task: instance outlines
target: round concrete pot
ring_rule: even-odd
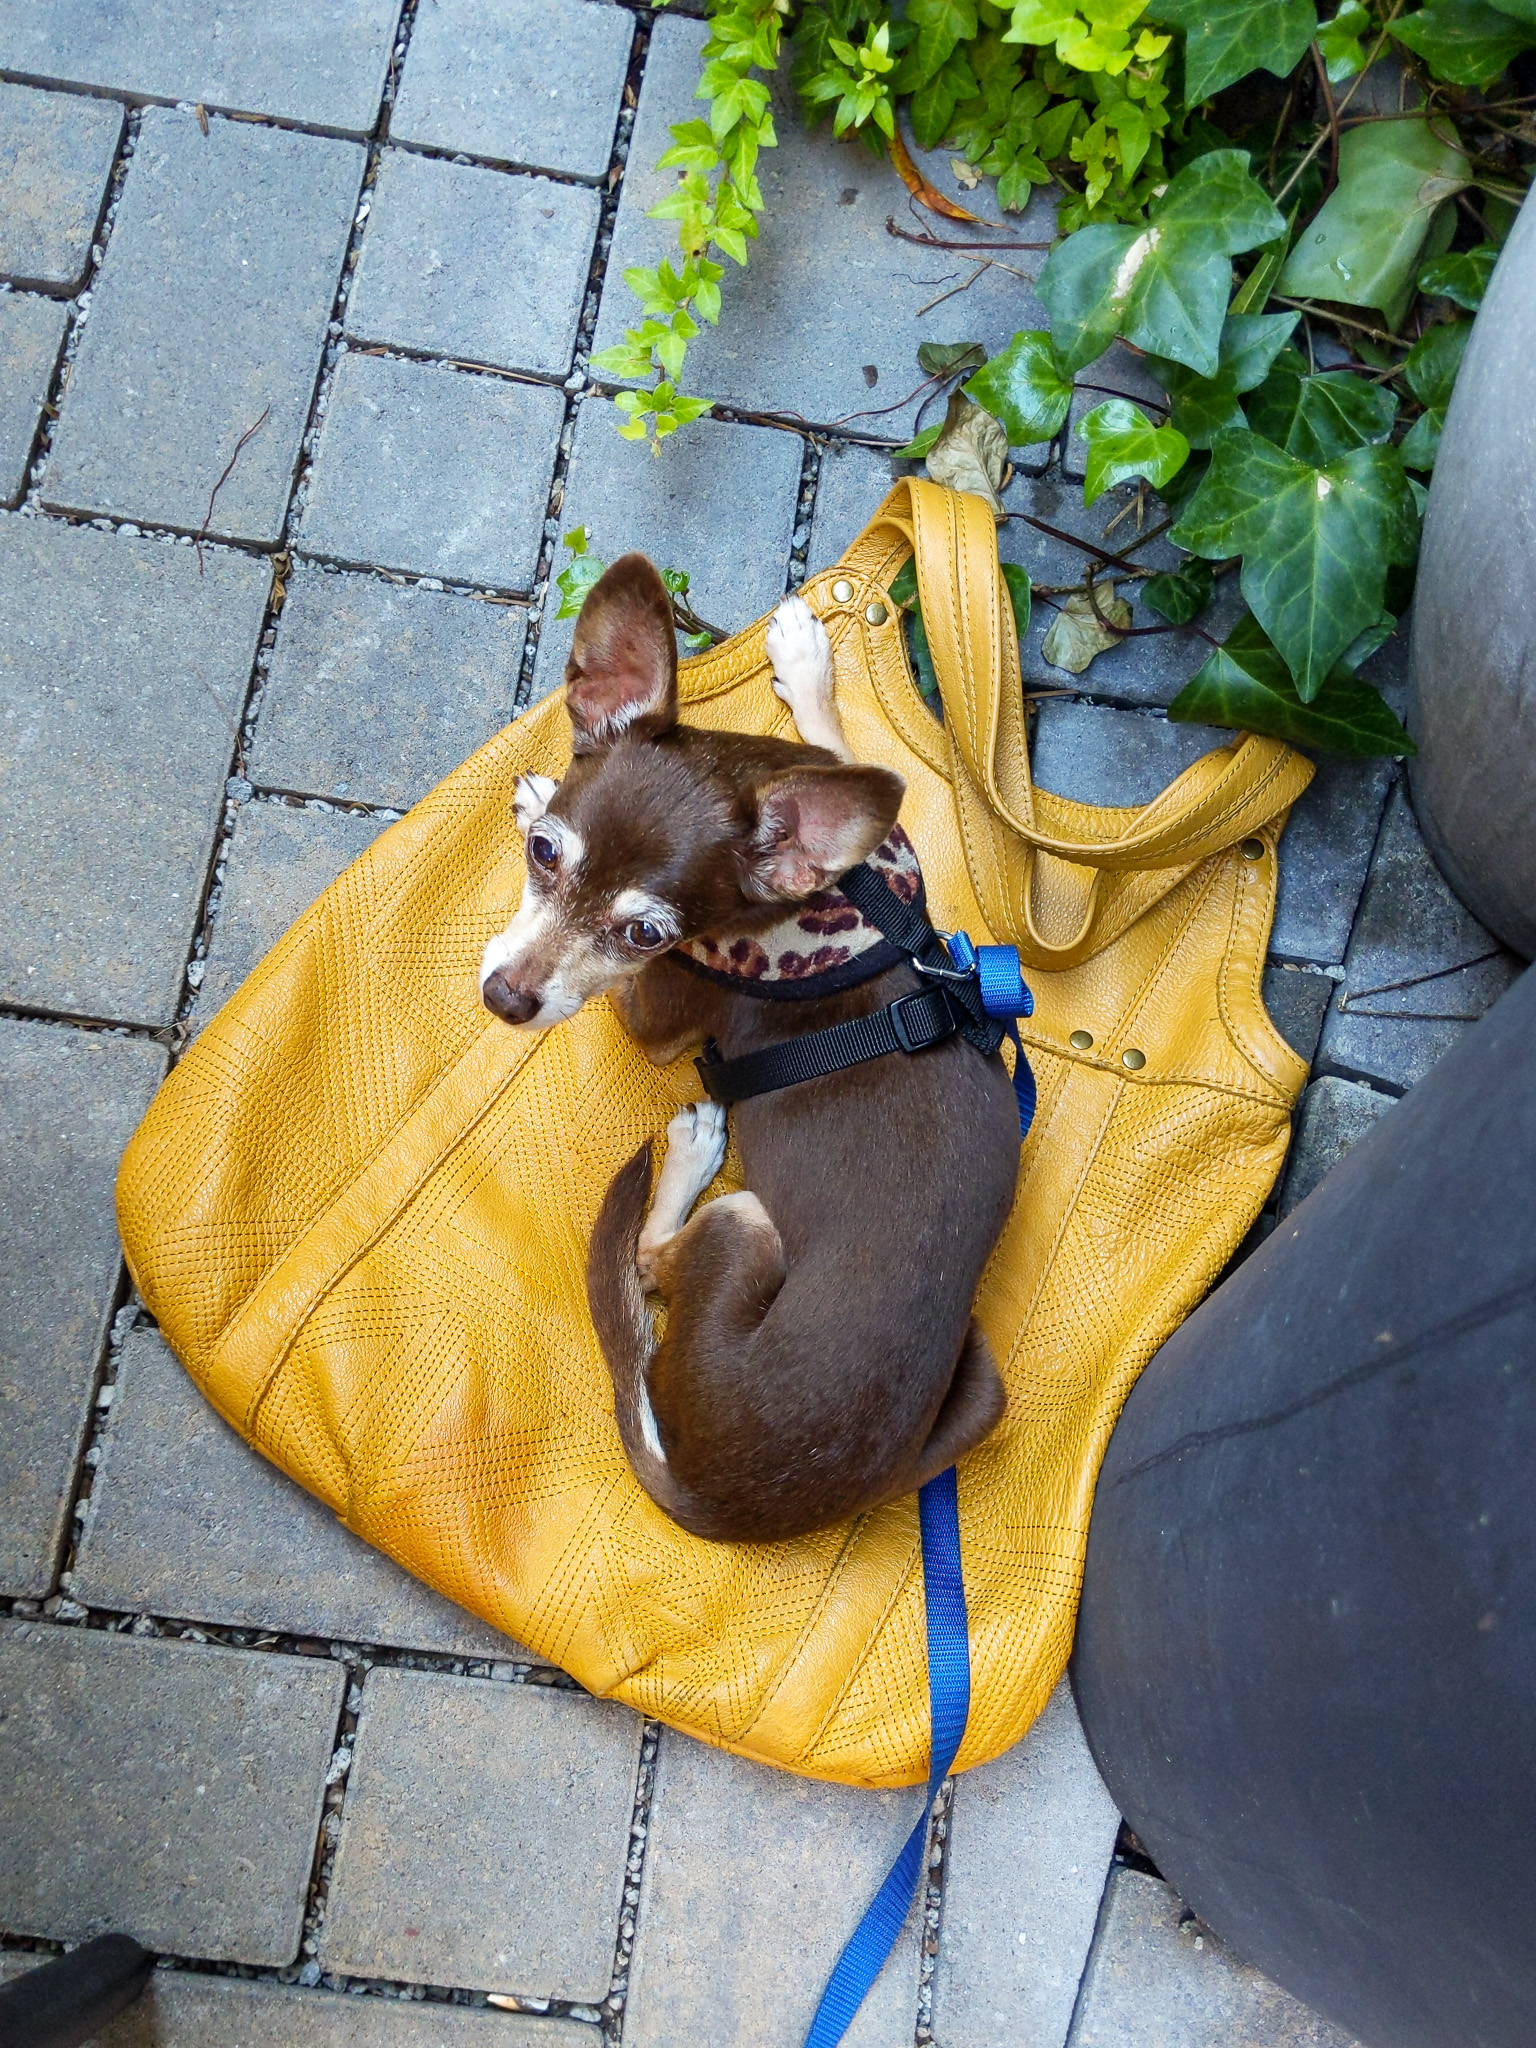
[[[1536,344],[1536,205],[1526,203],[1503,252],[1467,349],[1449,413],[1429,496],[1414,612],[1410,730],[1420,751],[1409,767],[1415,808],[1434,857],[1459,896],[1497,936],[1527,959],[1536,956]]]

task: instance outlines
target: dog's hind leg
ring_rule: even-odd
[[[677,1112],[668,1124],[668,1146],[651,1205],[639,1235],[636,1260],[642,1284],[651,1290],[657,1286],[653,1264],[658,1253],[682,1230],[697,1200],[713,1181],[724,1158],[727,1145],[727,1121],[724,1107],[710,1100],[686,1106]]]
[[[950,1384],[919,1457],[914,1484],[922,1485],[979,1444],[1000,1421],[1007,1405],[1005,1388],[985,1338],[975,1320],[970,1321]]]

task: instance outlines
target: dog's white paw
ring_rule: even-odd
[[[514,794],[514,815],[519,830],[525,834],[539,817],[543,816],[559,785],[554,778],[536,774],[525,774],[518,777]]]
[[[789,705],[803,734],[807,720],[814,726],[819,715],[829,710],[833,702],[834,682],[829,640],[824,626],[800,595],[791,595],[780,604],[769,623],[766,635],[766,650],[773,667],[775,693]]]
[[[718,1173],[727,1149],[727,1113],[723,1105],[708,1100],[680,1108],[667,1125],[668,1148],[667,1167],[676,1159],[678,1168],[701,1193]]]

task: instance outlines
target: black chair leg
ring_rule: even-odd
[[[119,2012],[139,1998],[154,1968],[154,1957],[126,1934],[108,1934],[90,1941],[0,1987],[0,2048],[78,2048]]]

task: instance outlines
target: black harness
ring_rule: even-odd
[[[1014,1081],[1024,1131],[1033,1108],[1034,1082],[1011,1019],[1032,1013],[1033,1002],[1020,977],[1016,951],[1008,947],[975,948],[963,933],[945,940],[922,911],[901,901],[868,864],[861,864],[841,877],[835,887],[906,957],[930,985],[903,995],[879,1010],[727,1060],[711,1038],[695,1063],[706,1093],[726,1106],[897,1052],[914,1056],[957,1035],[985,1055],[996,1054],[1005,1035],[1013,1036],[1018,1053]]]

